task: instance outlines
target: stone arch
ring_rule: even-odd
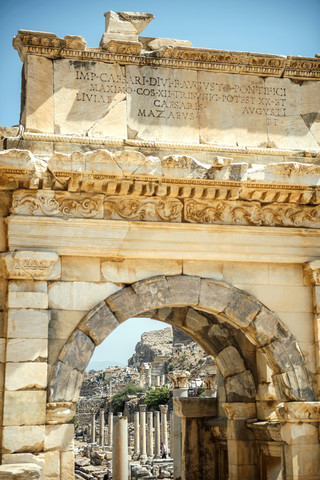
[[[228,335],[240,330],[244,342],[248,341],[264,353],[273,372],[272,378],[280,393],[281,400],[294,401],[315,401],[312,377],[306,366],[304,358],[296,341],[278,317],[254,297],[225,282],[193,276],[180,275],[178,276],[159,276],[136,282],[111,295],[89,312],[79,323],[60,352],[57,362],[52,368],[49,385],[49,402],[76,402],[82,381],[82,375],[96,347],[120,324],[129,318],[148,315],[176,326],[190,335],[209,353],[215,356],[219,368],[226,379],[227,401],[252,401],[256,393],[256,388],[253,369],[249,367],[250,359],[245,356],[238,340],[227,341]],[[237,385],[248,384],[248,391],[242,396],[237,393]]]

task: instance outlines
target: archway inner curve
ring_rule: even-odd
[[[89,312],[79,323],[60,352],[57,362],[52,369],[49,386],[49,402],[73,402],[77,400],[82,381],[82,375],[96,347],[120,324],[129,318],[143,315],[164,321],[186,332],[204,348],[207,353],[215,357],[220,371],[226,377],[226,388],[229,401],[251,401],[255,396],[256,388],[252,363],[238,339],[232,338],[237,330],[255,347],[263,352],[273,373],[272,378],[280,393],[280,399],[290,401],[314,401],[315,397],[312,378],[297,342],[277,316],[251,295],[225,282],[193,276],[180,275],[178,276],[159,276],[140,281],[126,287],[111,295]],[[240,385],[247,384],[248,390],[242,397],[238,395],[236,386],[240,380]]]

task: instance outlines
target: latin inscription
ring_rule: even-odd
[[[182,122],[189,120],[196,120],[199,116],[200,111],[207,108],[212,109],[216,106],[231,105],[235,112],[244,117],[259,117],[263,116],[267,117],[269,123],[276,124],[277,120],[287,115],[287,89],[283,87],[264,86],[257,83],[237,83],[236,77],[234,83],[226,82],[183,80],[183,71],[178,75],[166,69],[162,75],[146,75],[142,74],[134,75],[127,74],[126,78],[120,74],[92,71],[77,69],[74,74],[79,90],[76,94],[76,102],[110,104],[117,93],[132,95],[136,104],[136,117],[148,119],[170,119]]]

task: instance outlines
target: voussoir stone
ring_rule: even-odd
[[[79,394],[80,388],[82,384],[83,378],[83,373],[75,369],[70,366],[58,361],[55,367],[49,387],[49,402],[73,402],[77,401]]]
[[[193,332],[197,332],[206,327],[210,324],[207,318],[192,308],[189,308],[187,314],[185,318],[184,325],[187,329],[193,331]]]
[[[245,327],[249,325],[261,309],[261,304],[255,300],[249,295],[245,293],[240,291],[234,290],[230,301],[225,309],[225,313],[229,319],[239,327]]]
[[[76,329],[72,334],[60,353],[59,358],[62,362],[82,372],[86,367],[93,353],[95,346],[91,339],[80,330]]]
[[[181,275],[179,276],[167,277],[167,282],[169,290],[169,299],[170,305],[175,306],[193,305],[197,305],[199,300],[200,284],[200,278],[189,276]]]
[[[108,307],[104,301],[99,304],[84,318],[79,326],[79,329],[92,339],[96,346],[100,344],[119,324],[117,320]]]
[[[294,366],[300,366],[304,364],[303,356],[293,336],[289,336],[289,337],[274,341],[268,345],[262,348],[273,365],[275,371],[280,373],[288,370],[294,368]]]
[[[139,297],[141,304],[143,308],[143,311],[148,310],[155,308],[160,308],[169,304],[169,290],[167,280],[165,276],[159,276],[151,279],[145,280],[132,284],[133,289]]]
[[[225,382],[225,386],[227,398],[228,402],[246,402],[253,399],[256,393],[256,390],[252,374],[249,370],[243,372],[232,376],[227,378]]]
[[[221,325],[217,324],[213,324],[210,328],[208,332],[208,336],[210,340],[216,354],[217,354],[226,347],[230,344],[230,334],[227,328],[226,328]]]
[[[221,351],[215,358],[217,365],[221,373],[224,377],[228,377],[234,375],[244,372],[246,370],[244,362],[236,348],[232,346],[228,346]]]
[[[120,323],[131,317],[133,317],[141,313],[145,310],[150,310],[150,308],[143,308],[141,303],[141,299],[131,287],[127,287],[113,294],[106,299],[106,302]]]
[[[231,298],[233,293],[233,289],[229,285],[224,283],[218,282],[208,279],[201,279],[200,289],[199,308],[212,312],[217,313],[223,312],[227,306]]]
[[[263,307],[260,312],[256,316],[250,327],[251,334],[250,334],[257,345],[264,346],[270,343],[275,339],[285,339],[289,334],[278,318],[274,313],[270,311]]]

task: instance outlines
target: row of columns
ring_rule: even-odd
[[[147,412],[147,419],[146,416],[146,405],[139,405],[139,412],[134,412],[134,453],[137,458],[139,455],[142,460],[152,456],[161,457],[160,439],[167,447],[168,443],[167,413],[168,409],[167,405],[160,405],[160,411],[152,412]],[[160,412],[161,414],[161,422],[160,419]]]

